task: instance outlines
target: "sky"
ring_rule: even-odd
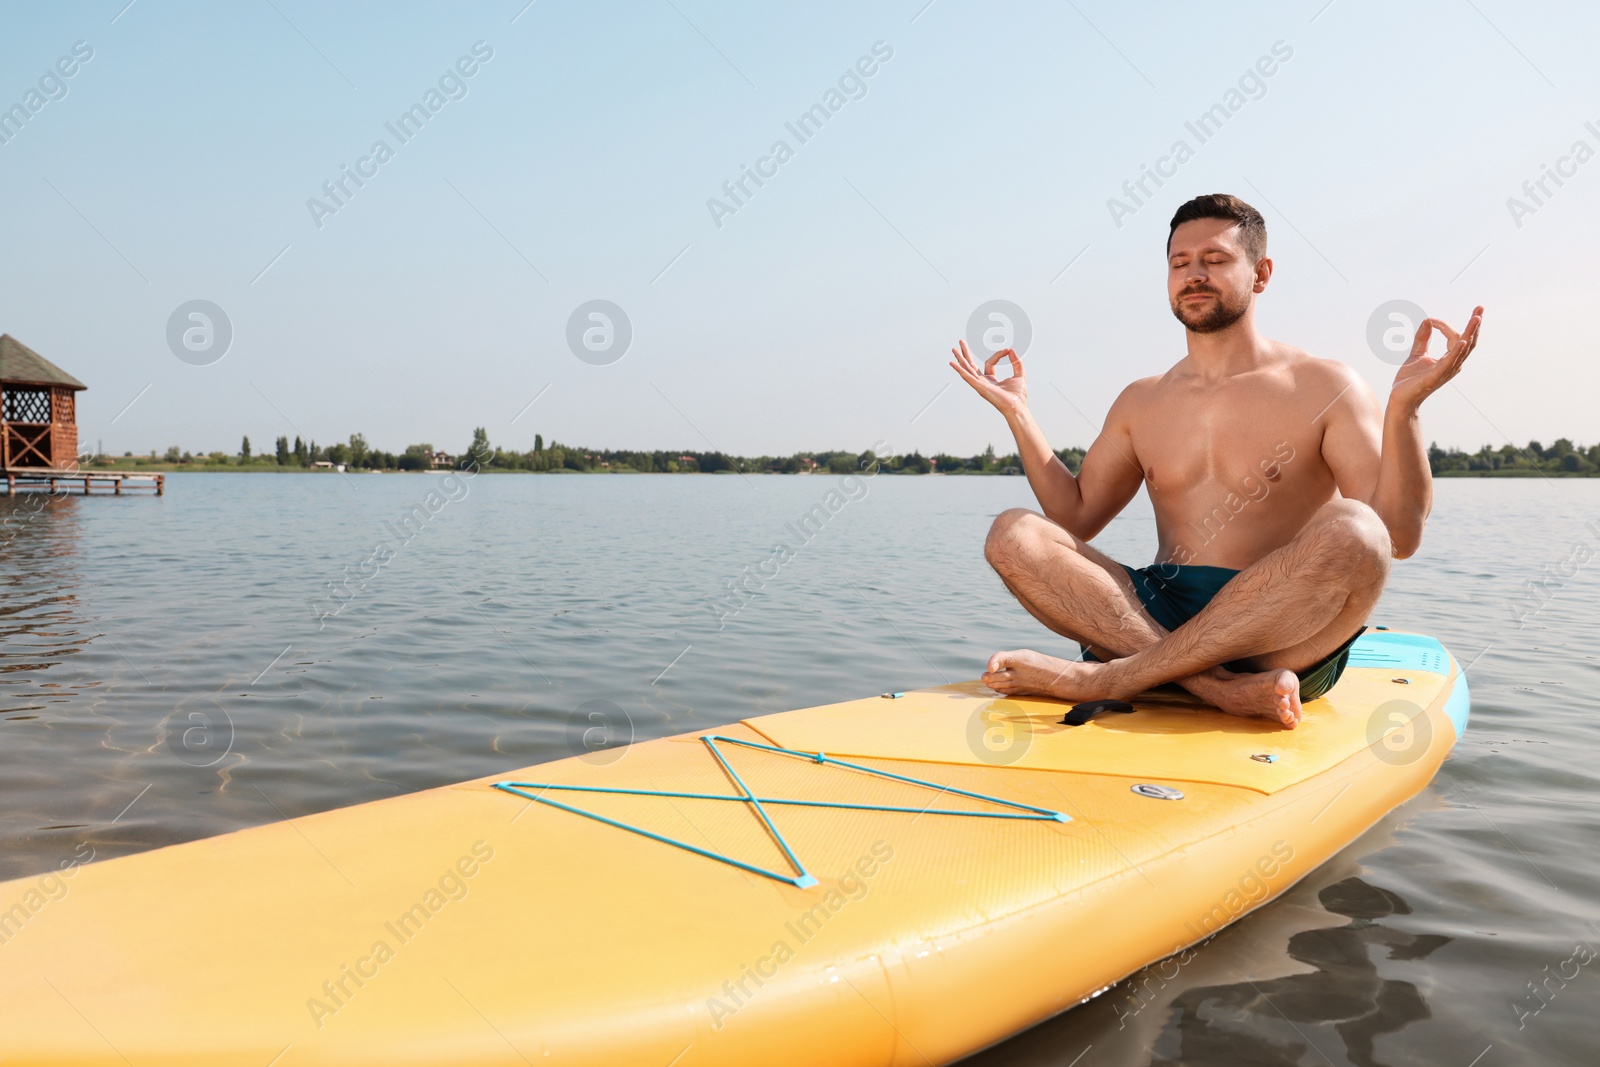
[[[748,455],[827,449],[971,453],[1011,448],[1004,422],[947,367],[948,350],[989,300],[1021,309],[1032,405],[1053,446],[1088,445],[1120,388],[1183,357],[1184,333],[1167,306],[1163,250],[1172,211],[1195,194],[1232,191],[1265,215],[1275,273],[1257,308],[1266,335],[1353,365],[1384,396],[1395,366],[1368,342],[1373,316],[1400,299],[1458,326],[1484,304],[1481,341],[1463,373],[1423,407],[1425,437],[1448,446],[1600,439],[1600,342],[1590,321],[1600,192],[1600,76],[1591,55],[1600,15],[1592,5],[1430,0],[1402,5],[1355,0],[1200,5],[928,1],[759,4],[682,0],[318,4],[305,0],[8,5],[0,45],[0,109],[20,104],[27,118],[0,122],[0,327],[90,385],[79,401],[80,441],[110,451],[268,449],[276,435],[463,450],[478,425],[501,447],[529,449],[535,437],[608,448],[719,450]],[[1190,126],[1217,104],[1225,118],[1198,136]]]

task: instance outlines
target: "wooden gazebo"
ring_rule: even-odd
[[[77,457],[76,392],[87,388],[83,383],[7,334],[0,336],[0,465],[6,469],[23,468],[74,469]]]
[[[0,336],[0,471],[4,474],[5,496],[15,496],[19,490],[61,492],[64,484],[81,484],[85,496],[94,488],[110,489],[119,496],[125,488],[149,488],[160,496],[164,490],[164,475],[155,473],[83,470],[78,464],[78,433],[76,421],[76,393],[87,386],[8,334]]]

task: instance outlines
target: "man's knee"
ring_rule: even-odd
[[[996,569],[1000,570],[1017,565],[1028,553],[1028,547],[1039,531],[1039,524],[1047,522],[1041,514],[1024,508],[1012,508],[1000,513],[992,524],[984,546],[985,559]]]
[[[1386,526],[1373,509],[1362,501],[1340,498],[1325,505],[1317,512],[1307,530],[1315,547],[1317,560],[1332,570],[1369,582],[1375,580],[1380,583],[1386,578],[1392,558],[1392,546]]]

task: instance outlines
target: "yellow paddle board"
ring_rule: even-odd
[[[1152,962],[1180,952],[1275,897],[1428,783],[1467,723],[1467,687],[1453,658],[1431,637],[1376,630],[1358,640],[1344,678],[1290,731],[1156,696],[1071,727],[1059,702],[997,698],[974,682],[776,714],[129,856],[0,883],[0,1063],[308,1067],[312,1065],[866,1065],[947,1063],[1040,1022]]]

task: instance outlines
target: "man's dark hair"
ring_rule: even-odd
[[[1266,254],[1267,238],[1264,219],[1256,209],[1236,196],[1228,194],[1206,194],[1190,200],[1179,207],[1171,220],[1167,248],[1169,256],[1172,235],[1180,224],[1190,221],[1210,218],[1230,220],[1238,224],[1238,238],[1254,264]]]

